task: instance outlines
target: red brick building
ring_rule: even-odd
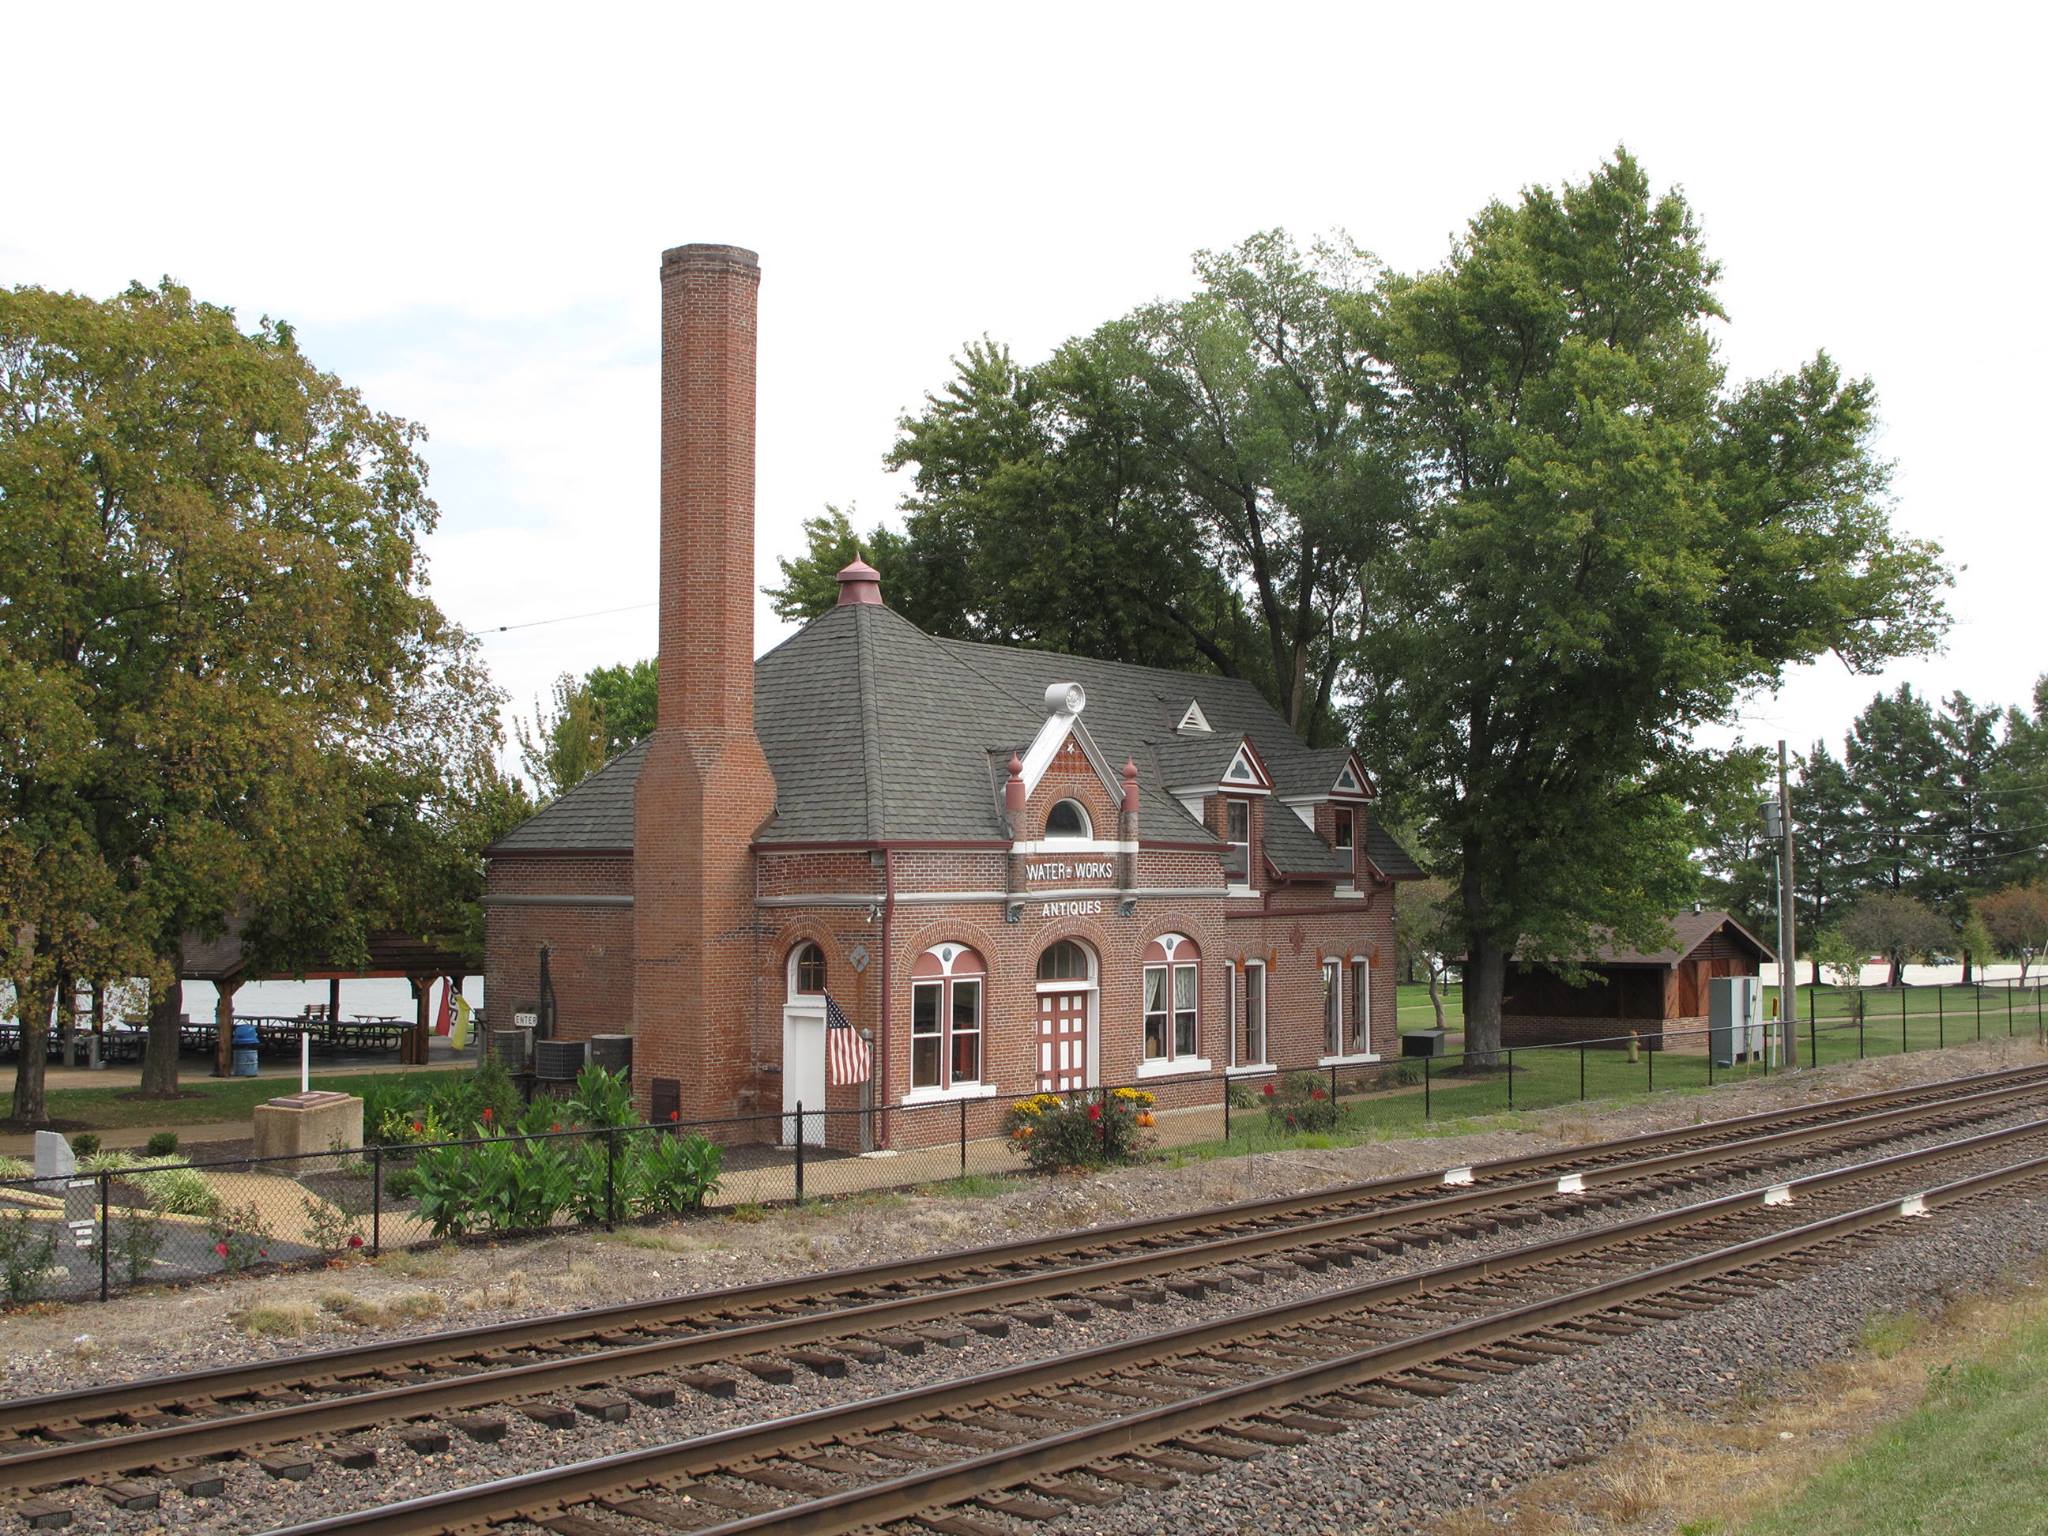
[[[641,1100],[673,1090],[685,1118],[857,1103],[857,1088],[825,1085],[825,993],[875,1039],[874,1103],[893,1107],[1130,1082],[1214,1103],[1217,1077],[1377,1059],[1395,1051],[1392,883],[1420,873],[1373,817],[1374,790],[1352,751],[1305,747],[1249,683],[929,637],[889,609],[874,570],[858,562],[841,572],[839,605],[757,661],[752,654],[755,257],[732,247],[684,246],[663,255],[660,697],[657,730],[489,850],[486,990],[497,1018],[536,1003],[541,946],[547,946],[559,1036],[631,1031]]]

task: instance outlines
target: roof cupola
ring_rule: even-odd
[[[835,575],[839,586],[837,606],[862,604],[882,605],[883,601],[880,589],[879,572],[856,555],[855,559]]]

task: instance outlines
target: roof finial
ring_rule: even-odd
[[[1023,775],[1023,764],[1019,755],[1013,751],[1007,762],[1008,779],[1004,791],[1006,811],[1021,813],[1025,808],[1027,796]]]
[[[1122,810],[1127,813],[1135,813],[1138,809],[1138,770],[1133,757],[1127,756],[1127,761],[1122,770]]]

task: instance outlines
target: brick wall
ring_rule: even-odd
[[[580,1039],[595,1033],[631,1032],[633,1016],[633,915],[631,906],[505,904],[503,897],[631,897],[631,856],[622,854],[563,857],[513,853],[496,857],[489,862],[485,887],[487,915],[484,979],[487,1021],[492,1027],[510,1027],[515,1012],[536,1007],[540,945],[550,945],[550,973],[556,993],[561,1036]]]

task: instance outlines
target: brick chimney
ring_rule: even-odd
[[[753,727],[753,644],[756,315],[759,268],[753,251],[700,243],[670,249],[662,255],[662,389],[660,446],[659,685],[656,726],[636,788],[634,876],[635,1084],[644,1111],[654,1077],[679,1080],[683,1116],[731,1113],[750,1083],[758,984],[750,839],[774,807],[774,783]]]

